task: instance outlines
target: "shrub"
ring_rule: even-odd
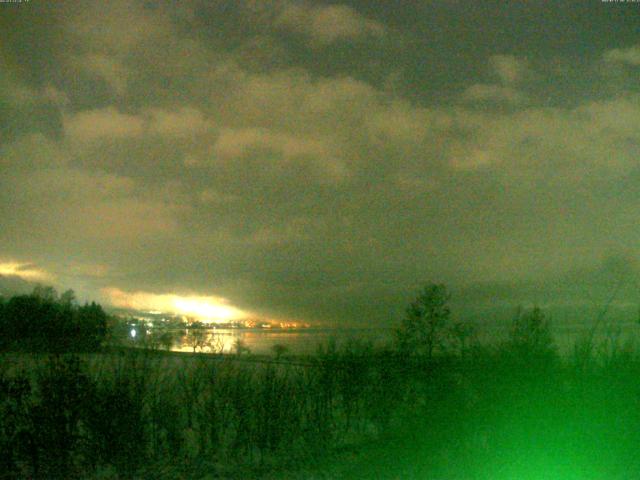
[[[94,386],[89,378],[82,370],[79,358],[75,356],[65,358],[55,356],[49,358],[46,365],[38,372],[36,382],[38,400],[30,411],[34,439],[32,456],[34,460],[34,476],[42,476],[48,478],[68,478],[76,475],[81,466],[81,460],[77,455],[86,439],[86,432],[82,426],[91,418],[89,408],[94,399],[91,394]]]
[[[523,312],[520,308],[517,312],[513,320],[506,347],[515,357],[525,361],[535,359],[540,360],[553,358],[556,354],[556,350],[550,330],[550,325],[544,314],[540,308],[536,307],[528,312]]]

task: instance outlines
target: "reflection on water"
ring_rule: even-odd
[[[327,328],[286,329],[212,328],[197,328],[195,329],[174,329],[161,331],[169,334],[168,344],[160,340],[160,345],[177,352],[230,353],[236,353],[238,348],[256,354],[275,354],[276,352],[300,355],[316,353],[320,345],[325,345],[334,341],[338,347],[352,340],[372,344],[379,347],[389,345],[393,340],[393,328],[351,328],[347,329]],[[634,342],[639,346],[640,328],[637,322],[624,321],[600,325],[593,335],[592,343],[596,350],[615,348],[620,349]],[[572,354],[576,342],[586,340],[592,330],[593,324],[561,322],[557,325],[552,322],[551,328],[554,341],[561,354]],[[507,339],[510,326],[508,322],[497,322],[476,327],[476,341],[486,345],[495,345]]]
[[[238,346],[247,347],[252,354],[273,354],[275,344],[285,346],[287,353],[296,354],[311,354],[316,353],[319,346],[327,344],[331,341],[335,341],[338,346],[352,339],[372,343],[378,346],[388,343],[392,338],[392,330],[388,328],[334,329],[318,329],[314,328],[285,330],[216,328],[217,329],[179,330],[173,331],[174,337],[174,343],[171,350],[185,352],[226,353],[236,353]]]

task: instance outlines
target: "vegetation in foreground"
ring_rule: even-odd
[[[446,289],[429,285],[415,301],[399,329],[397,348],[380,350],[354,342],[339,349],[328,344],[307,365],[250,363],[203,355],[179,357],[144,351],[82,355],[69,354],[27,358],[23,355],[5,353],[0,374],[0,478],[324,478],[367,479],[404,478],[487,479],[626,479],[640,477],[640,354],[629,348],[610,349],[607,355],[594,355],[589,341],[580,344],[572,357],[558,357],[543,313],[537,309],[516,315],[507,342],[491,346],[471,342],[467,330],[449,324]]]

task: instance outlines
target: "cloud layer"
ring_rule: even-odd
[[[613,255],[637,256],[640,138],[639,46],[630,43],[624,31],[580,58],[570,37],[559,50],[543,44],[523,53],[516,40],[499,48],[464,25],[451,26],[459,11],[416,10],[413,15],[366,9],[366,5],[284,1],[188,2],[91,2],[44,5],[30,3],[1,7],[16,28],[1,48],[0,133],[0,258],[8,265],[32,265],[89,296],[111,292],[168,296],[224,298],[238,310],[266,317],[370,324],[393,321],[418,285],[431,279],[461,286],[561,277],[569,272],[592,268]],[[473,59],[457,54],[458,42],[479,47]],[[587,13],[597,17],[602,6]]]

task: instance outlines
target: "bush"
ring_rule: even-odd
[[[94,387],[93,383],[83,371],[78,357],[74,356],[67,358],[56,356],[50,358],[45,366],[38,372],[36,384],[37,390],[37,401],[31,410],[31,420],[33,427],[33,439],[34,477],[42,476],[48,478],[69,478],[77,475],[82,467],[82,458],[78,455],[86,439],[86,431],[84,427],[90,418],[90,407],[94,398],[92,394]]]
[[[525,312],[519,308],[513,320],[508,340],[505,346],[506,350],[510,352],[514,359],[517,359],[522,362],[528,362],[534,360],[538,362],[546,361],[550,361],[556,357],[557,353],[550,330],[550,325],[544,314],[540,308],[536,307],[529,312]]]
[[[31,397],[32,391],[30,382],[24,374],[10,376],[2,372],[0,376],[0,419],[0,461],[0,478],[7,479],[19,478],[26,475],[19,466],[30,463],[29,448],[33,439],[31,434],[33,425],[29,414],[31,407]]]

